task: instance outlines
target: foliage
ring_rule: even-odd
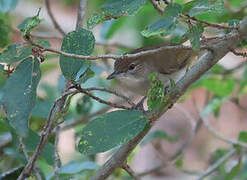
[[[245,2],[241,0],[193,0],[189,1],[181,0],[168,1],[166,5],[163,0],[156,3],[164,11],[160,15],[148,0],[103,0],[88,1],[85,21],[87,28],[77,29],[68,33],[62,38],[61,51],[71,55],[70,57],[62,55],[53,55],[49,52],[50,42],[33,38],[34,30],[44,31],[41,21],[48,21],[40,18],[41,7],[34,16],[28,17],[21,22],[11,12],[18,4],[18,0],[0,0],[0,102],[2,106],[2,113],[0,119],[0,179],[16,179],[28,161],[24,155],[22,145],[29,158],[36,153],[36,149],[45,132],[48,117],[55,119],[54,126],[75,127],[76,137],[76,150],[81,153],[66,164],[61,164],[60,157],[56,162],[60,168],[57,175],[62,179],[89,179],[99,166],[95,161],[96,154],[107,151],[111,154],[124,144],[129,141],[148,128],[152,127],[152,119],[147,118],[150,112],[155,116],[155,112],[165,105],[170,106],[172,102],[166,102],[170,95],[168,91],[176,87],[176,83],[171,78],[169,89],[158,78],[158,73],[150,74],[150,88],[147,95],[148,112],[143,112],[139,110],[116,110],[108,113],[106,107],[102,102],[111,102],[112,98],[107,92],[89,91],[85,94],[79,90],[94,87],[107,87],[115,84],[104,81],[105,70],[109,68],[108,62],[103,60],[98,63],[88,60],[74,58],[75,55],[90,56],[113,51],[109,47],[99,48],[95,36],[93,29],[97,27],[99,31],[97,38],[103,44],[116,38],[124,39],[123,44],[113,53],[122,53],[133,47],[151,45],[161,43],[181,44],[185,42],[191,45],[193,51],[199,51],[202,45],[201,41],[210,32],[212,36],[220,35],[224,37],[234,30],[246,14],[246,8],[240,9]],[[240,100],[247,92],[247,68],[246,63],[242,65],[243,72],[236,77],[234,73],[236,69],[229,70],[220,65],[216,65],[199,80],[190,87],[190,91],[197,88],[203,88],[210,93],[210,97],[200,115],[206,117],[213,113],[216,118],[220,116],[221,108],[224,103],[231,101],[238,105]],[[215,179],[247,179],[247,164],[245,151],[239,144],[232,147],[237,151],[238,161],[229,166],[229,162],[234,158],[225,160],[210,178]],[[51,136],[46,143],[41,145],[43,149],[35,165],[40,170],[41,176],[45,179],[55,179],[54,168],[54,159],[55,137],[51,128]],[[154,141],[166,141],[170,143],[175,142],[180,138],[172,136],[161,130],[154,130],[142,139],[141,146]],[[45,77],[52,78],[49,73],[60,69],[61,74],[55,86],[45,83]],[[218,149],[211,156],[211,164],[216,162],[230,151]],[[182,169],[187,162],[180,156],[174,163],[175,168]],[[238,142],[247,143],[247,132],[242,130],[239,134]],[[220,26],[224,22],[224,26],[234,27],[216,31],[212,30],[213,22]],[[19,35],[10,29],[15,28],[17,22],[24,42],[18,41]],[[116,171],[113,175],[115,179],[127,177],[125,172]],[[128,33],[133,33],[135,38],[132,45],[126,37]],[[5,145],[1,144],[6,136],[11,136],[12,140]],[[129,161],[133,160],[133,156],[142,147],[137,147],[129,157]],[[76,4],[80,1],[75,0],[71,1],[63,0],[67,5]],[[246,47],[246,38],[237,46],[241,48]],[[59,57],[59,63],[51,60]],[[13,168],[10,174],[4,173]],[[66,96],[67,92],[75,92]],[[105,113],[99,115],[98,111]],[[228,3],[229,7],[223,5]],[[63,93],[64,97],[59,99]]]

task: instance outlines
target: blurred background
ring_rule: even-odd
[[[152,129],[150,133],[130,156],[131,161],[130,165],[137,174],[142,173],[157,167],[154,172],[143,176],[143,180],[155,179],[174,180],[197,179],[198,175],[205,170],[228,150],[232,145],[219,140],[210,134],[201,121],[200,112],[205,113],[203,117],[215,131],[228,138],[237,139],[240,132],[247,130],[247,59],[229,52],[218,64],[191,87],[189,91],[165,114],[159,120]],[[160,17],[151,4],[147,3],[135,16],[123,17],[119,19],[107,21],[95,27],[93,33],[96,39],[96,46],[93,55],[110,53],[119,54],[144,46],[161,43],[168,39],[161,37],[144,38],[140,33],[147,25]],[[109,157],[113,150],[90,157],[86,157],[75,150],[81,130],[89,119],[98,114],[115,110],[79,94],[73,98],[69,113],[64,124],[73,124],[62,129],[59,136],[58,149],[62,165],[76,161],[92,160],[101,166]],[[30,127],[39,132],[44,124],[52,102],[60,95],[64,82],[59,66],[57,55],[47,54],[45,62],[41,64],[42,78],[38,90],[38,101],[32,113]],[[13,11],[4,15],[8,19],[5,23],[9,24],[11,31],[8,36],[11,43],[23,42],[21,34],[16,27],[27,17],[34,16],[37,12],[38,8],[42,7],[40,15],[44,20],[41,24],[32,34],[36,39],[44,39],[49,41],[53,48],[60,49],[62,37],[54,27],[42,0],[21,0]],[[66,33],[74,30],[76,25],[78,0],[51,0],[50,5],[55,18],[61,27]],[[4,128],[4,124],[0,120],[0,173],[16,166],[21,155],[14,147],[10,133]],[[99,60],[92,63],[92,70],[96,73],[95,77],[87,81],[84,87],[109,87],[121,92],[121,87],[115,82],[106,81],[105,78],[112,72],[114,60]],[[226,9],[223,15],[212,20],[224,22],[224,18],[230,15],[236,19],[240,19],[247,14],[247,8],[240,12],[234,14],[232,9],[236,10],[247,1],[238,1],[225,1]],[[220,179],[238,163],[238,157],[233,157],[224,164],[221,171],[216,172],[215,179]],[[87,4],[85,23],[88,17],[99,8],[104,1],[98,0],[90,0]],[[123,170],[118,170],[108,179],[130,179]],[[40,159],[37,164],[43,169],[47,176],[52,173],[52,168]],[[105,93],[97,92],[96,95],[104,99],[119,102],[120,100]],[[211,37],[222,32],[215,29],[208,29],[204,37]],[[245,162],[243,171],[239,179],[247,179],[247,163]],[[141,98],[123,91],[125,95],[135,98],[136,103]],[[83,177],[74,177],[74,179],[87,178],[92,171],[87,171]],[[1,91],[7,76],[1,75]],[[247,52],[245,48],[239,48],[239,52]],[[173,158],[176,153],[181,154]]]

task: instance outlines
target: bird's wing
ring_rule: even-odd
[[[189,49],[185,49],[181,47],[182,48],[170,49],[166,49],[162,51],[155,54],[149,55],[142,57],[141,58],[147,62],[145,63],[149,63],[154,65],[156,69],[158,69],[159,72],[165,74],[170,74],[184,67],[191,62],[193,57],[194,59],[197,53]],[[162,45],[147,47],[140,48],[135,50],[132,52],[130,53],[136,53],[141,51],[155,49],[164,46],[166,46],[162,44]]]

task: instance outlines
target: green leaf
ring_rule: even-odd
[[[187,13],[191,16],[200,15],[198,14],[213,13],[219,13],[219,14],[223,13],[224,9],[224,1],[222,0],[193,0],[195,1],[191,1],[185,4],[183,8],[183,13]]]
[[[28,153],[31,152],[35,152],[37,146],[40,140],[40,136],[35,132],[30,129],[28,129],[28,132],[26,137],[22,138],[25,146],[25,148]],[[40,157],[41,157],[50,165],[51,165],[55,162],[53,162],[53,157],[54,147],[51,143],[47,143],[41,153]],[[13,140],[13,144],[15,149],[17,150],[20,148],[18,135],[13,127],[10,126],[7,119],[5,119],[5,121],[9,130],[10,130]],[[25,164],[25,162],[19,158],[23,164]]]
[[[148,99],[147,101],[148,109],[152,111],[154,111],[161,107],[163,103],[165,96],[164,91],[165,93],[165,87],[163,83],[159,80],[157,78],[157,73],[152,73],[149,77],[149,79],[151,83],[151,87],[148,91],[148,96],[147,94]]]
[[[170,142],[174,140],[174,137],[170,137],[167,133],[161,130],[156,130],[151,132],[142,140],[141,145],[143,146],[152,141],[153,140],[157,139],[162,140],[166,140]]]
[[[53,102],[48,100],[44,101],[38,100],[36,103],[36,104],[32,111],[32,117],[41,118],[46,119],[47,118],[49,114],[50,108],[52,106]]]
[[[193,50],[198,51],[200,50],[200,38],[204,30],[203,25],[198,23],[199,24],[193,25],[189,28],[189,30],[187,36],[189,37],[190,43],[192,47]]]
[[[19,176],[24,168],[24,166],[19,166],[17,167],[12,169],[12,171],[8,171],[8,173],[4,172],[0,174],[0,178],[1,180],[5,180],[18,179]]]
[[[247,143],[247,131],[242,131],[239,133],[238,140],[238,141],[242,142]],[[241,150],[243,148],[239,145],[234,145],[234,146],[237,150]]]
[[[202,80],[202,83],[203,87],[207,88],[208,90],[212,92],[216,95],[222,97],[228,96],[232,94],[235,86],[235,82],[233,78],[233,77],[230,76],[228,79],[220,79],[216,77],[214,78],[207,78]]]
[[[211,154],[210,160],[210,164],[214,164],[216,162],[225,155],[228,151],[229,150],[223,149],[217,149],[216,151]]]
[[[78,99],[77,103],[76,101],[76,110],[78,114],[85,115],[89,114],[93,106],[93,103],[91,98],[85,95],[82,98]]]
[[[0,72],[3,72],[4,70],[4,65],[0,64]]]
[[[43,47],[47,48],[51,46],[50,42],[45,40],[39,40],[35,41],[35,43]]]
[[[182,167],[184,163],[184,159],[182,157],[178,159],[175,163],[176,168],[182,168]]]
[[[178,17],[181,12],[182,14],[182,6],[180,4],[172,3],[174,4],[170,4],[167,6],[166,7],[163,14],[164,17],[169,17],[167,18],[174,17],[172,18]]]
[[[19,0],[0,0],[0,13],[5,13],[14,9],[16,6]]]
[[[6,63],[11,64],[15,62],[17,62],[26,58],[31,55],[32,51],[32,47],[23,45],[19,44],[12,44],[8,46],[7,49],[0,54],[0,62],[2,62]]]
[[[110,19],[114,18],[114,19],[122,17],[122,16],[133,15],[145,4],[147,0],[107,0],[107,2],[101,6],[101,12],[93,14],[88,20],[87,22],[87,26],[90,30],[98,24],[106,20],[110,20]]]
[[[7,21],[9,20],[8,17],[4,16],[1,16],[1,13],[0,15],[0,48],[4,48],[10,41],[10,39],[9,35],[11,31],[10,23]],[[0,1],[1,3],[1,0]]]
[[[239,133],[238,140],[242,142],[247,143],[247,131],[242,131]]]
[[[113,148],[113,147],[121,145],[126,142],[132,139],[144,129],[147,123],[147,119],[141,111],[134,111],[121,110],[107,113],[89,122],[83,130],[81,138],[78,147],[79,151],[84,154],[94,154],[106,151]]]
[[[93,52],[95,43],[95,39],[94,36],[91,31],[90,31],[83,29],[78,29],[80,30],[73,31],[67,34],[63,40],[61,50],[68,53],[71,53],[79,55],[89,55]],[[82,73],[84,72],[80,72],[81,67],[82,68],[88,67],[88,62],[74,58],[67,57],[63,56],[60,56],[60,66],[63,74],[67,79],[74,80],[82,74],[78,74],[79,72]]]
[[[22,32],[22,35],[23,37],[30,34],[31,31],[40,24],[43,20],[39,18],[39,14],[41,10],[41,9],[40,7],[36,16],[26,18],[22,23],[18,25],[18,29]]]
[[[150,25],[144,30],[140,33],[145,37],[148,37],[156,35],[163,33],[163,36],[169,35],[177,26],[178,22],[176,19],[172,18],[164,18],[155,22]]]
[[[35,104],[36,100],[36,92],[37,86],[41,77],[40,64],[37,58],[33,59],[31,58],[27,58],[19,64],[14,73],[10,77],[7,81],[5,87],[4,86],[3,105],[5,110],[9,121],[11,126],[15,129],[18,134],[22,136],[26,136],[28,132],[28,120],[31,112]]]

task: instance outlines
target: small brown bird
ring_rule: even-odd
[[[114,79],[118,80],[121,85],[125,88],[131,91],[136,94],[146,96],[148,91],[150,87],[149,75],[154,72],[157,72],[157,78],[163,82],[165,86],[169,85],[170,79],[173,79],[176,83],[186,72],[188,66],[197,55],[197,53],[190,49],[167,49],[162,51],[155,54],[145,56],[132,59],[116,60],[114,66],[114,72],[107,77],[107,79]],[[141,51],[155,49],[160,47],[163,45],[158,45],[160,46],[145,47],[134,50],[130,54],[136,53]]]

